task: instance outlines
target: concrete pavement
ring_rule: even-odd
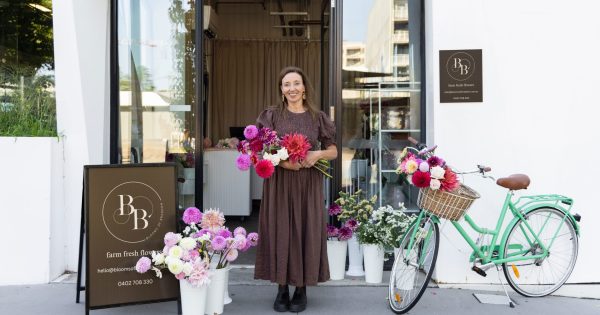
[[[536,299],[523,297],[511,291],[510,295],[517,304],[514,309],[501,305],[480,304],[472,295],[477,291],[454,289],[443,289],[432,287],[427,290],[417,306],[408,314],[480,315],[518,314],[529,315],[539,314],[550,315],[558,314],[600,315],[600,300],[569,298],[552,296]],[[387,305],[387,288],[385,284],[375,285],[368,285],[359,279],[349,279],[342,281],[331,281],[317,287],[309,287],[307,293],[309,302],[308,307],[302,314],[337,315],[392,314]],[[74,276],[64,278],[62,282],[42,285],[0,287],[0,315],[31,315],[35,314],[78,315],[84,314],[84,303],[75,304],[75,291]],[[280,314],[272,310],[272,304],[277,288],[266,281],[256,281],[251,279],[252,269],[232,270],[229,291],[234,303],[225,306],[224,314],[233,315],[238,314],[251,315]],[[175,302],[149,304],[129,306],[91,311],[91,314],[123,314],[132,315],[177,314],[177,307]],[[483,292],[490,294],[500,294],[495,292]],[[82,291],[82,302],[85,297]]]

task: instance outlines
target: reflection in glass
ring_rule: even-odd
[[[408,209],[415,207],[416,192],[411,189],[404,178],[395,173],[398,157],[402,149],[409,144],[408,137],[421,138],[421,4],[421,0],[348,0],[344,2],[343,23],[343,89],[342,93],[343,101],[342,117],[343,123],[342,146],[343,186],[346,191],[364,190],[370,195],[379,195],[380,205],[390,205],[397,208],[399,203],[404,202]]]
[[[121,163],[145,163],[173,161],[179,165],[179,179],[185,179],[179,188],[185,206],[194,204],[194,195],[194,115],[196,108],[194,81],[194,2],[178,0],[119,0],[118,5],[118,50],[120,97],[120,154],[119,158]]]
[[[22,1],[11,0],[0,1],[0,136],[56,136],[56,105],[54,93],[54,57],[53,34],[52,1],[48,0]]]

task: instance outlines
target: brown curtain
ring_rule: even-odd
[[[320,101],[320,42],[282,41],[253,40],[214,40],[213,70],[210,79],[209,126],[209,136],[214,143],[220,139],[229,137],[229,126],[245,126],[254,122],[263,109],[278,102],[278,76],[281,69],[287,66],[296,66],[302,68],[307,74],[315,92],[315,102]]]

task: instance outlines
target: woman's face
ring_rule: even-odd
[[[283,77],[281,86],[282,94],[288,99],[288,103],[292,103],[301,102],[305,91],[305,87],[301,75],[297,73],[292,72],[287,74]]]

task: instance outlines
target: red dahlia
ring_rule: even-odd
[[[255,169],[258,175],[262,178],[268,178],[272,175],[274,171],[274,167],[272,163],[268,160],[261,160],[256,164]]]
[[[294,133],[283,136],[282,146],[286,148],[288,152],[289,156],[289,160],[293,163],[295,163],[306,158],[307,153],[311,146],[308,140],[304,135],[297,133]]]
[[[418,170],[413,173],[412,178],[413,185],[420,188],[426,188],[430,186],[431,177],[430,176],[429,172],[423,172]]]

